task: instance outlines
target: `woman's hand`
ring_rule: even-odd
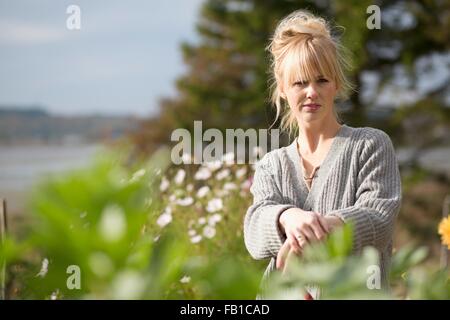
[[[318,213],[305,211],[298,208],[291,208],[284,211],[279,218],[279,223],[287,238],[286,242],[288,242],[290,246],[294,251],[296,253],[300,253],[302,247],[309,243],[316,241],[321,241],[326,238],[327,234],[331,231],[325,218]]]
[[[291,247],[288,241],[286,240],[283,244],[278,253],[276,260],[276,269],[285,271],[284,270],[285,263],[288,257],[292,250],[291,251]]]
[[[290,241],[286,240],[280,249],[277,256],[276,262],[276,266],[277,270],[283,270],[283,274],[286,269],[286,262],[290,257],[290,256],[294,254],[298,255],[301,254],[301,250],[307,245],[306,241],[302,237],[298,240],[300,251],[295,251],[291,246]],[[327,234],[336,228],[344,224],[342,220],[335,216],[328,216],[322,217],[321,215],[322,221],[325,225],[325,227],[328,231]]]
[[[282,270],[284,274],[286,262],[290,257],[292,254],[296,254],[292,248],[291,247],[288,241],[285,241],[279,251],[276,260],[276,269],[278,270]]]

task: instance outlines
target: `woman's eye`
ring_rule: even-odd
[[[298,81],[294,83],[294,86],[303,86],[307,85],[307,82],[299,81]]]
[[[324,78],[321,78],[317,80],[319,81],[317,82],[324,83],[328,82],[328,80]]]

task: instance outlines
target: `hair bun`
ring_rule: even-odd
[[[301,10],[297,10],[292,13],[280,22],[275,31],[274,37],[279,39],[288,38],[302,34],[308,34],[312,36],[319,36],[331,38],[329,28],[326,22],[323,18],[317,17],[313,15],[307,11]]]

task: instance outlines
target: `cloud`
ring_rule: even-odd
[[[63,39],[65,35],[64,31],[51,27],[34,23],[29,23],[10,20],[0,21],[0,30],[3,30],[0,34],[0,45],[34,45],[54,42]]]

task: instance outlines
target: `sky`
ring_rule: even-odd
[[[174,81],[187,70],[183,63],[180,46],[183,41],[194,43],[198,40],[195,27],[203,0],[180,0],[160,1],[138,0],[124,1],[114,0],[0,0],[0,107],[28,108],[32,106],[38,106],[54,114],[67,115],[94,114],[152,116],[157,115],[159,99],[176,95]],[[396,69],[397,79],[381,93],[370,90],[378,81],[375,74],[363,73],[361,91],[366,101],[375,101],[374,105],[399,105],[416,100],[425,95],[437,85],[450,80],[450,53],[441,55],[435,54],[418,61],[416,67],[421,75],[417,87],[413,88],[402,82],[406,78],[401,68]],[[69,30],[66,25],[72,14],[66,12],[70,5],[77,5],[81,10],[80,30]],[[389,14],[383,14],[384,22],[388,22]],[[450,105],[450,92],[446,102]]]
[[[197,39],[195,27],[203,0],[182,0],[160,1],[136,0],[129,1],[111,0],[38,0],[0,0],[0,106],[13,106],[19,109],[37,105],[54,114],[65,115],[96,114],[150,116],[155,115],[158,109],[158,99],[176,94],[174,80],[186,71],[182,58],[180,46],[184,40],[194,44]],[[72,21],[72,12],[66,12],[69,5],[77,5],[80,10],[80,30],[67,29],[67,20]]]

